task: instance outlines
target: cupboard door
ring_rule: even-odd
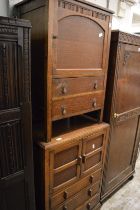
[[[97,135],[98,136],[92,135],[88,137],[83,140],[83,158],[82,163],[83,161],[82,168],[82,174],[85,174],[90,172],[94,170],[96,170],[102,167],[102,153],[104,142],[104,135],[105,134],[101,133]]]
[[[72,143],[65,145],[64,145],[59,148],[59,146],[55,149],[50,152],[50,188],[51,192],[55,192],[57,190],[61,189],[66,186],[69,185],[74,182],[78,179],[80,175],[81,161],[81,153],[82,143],[81,141],[77,141],[77,142]]]
[[[109,17],[101,13],[104,12],[91,7],[89,11],[89,7],[80,3],[72,2],[59,1],[58,5],[55,5],[56,9],[58,6],[58,10],[56,19],[54,22],[54,34],[53,38],[54,56],[54,62],[53,75],[56,76],[62,75],[67,76],[75,76],[80,74],[89,75],[103,75],[106,68],[107,49],[108,41]],[[96,18],[92,15],[92,11],[95,14],[99,12],[102,17]],[[84,9],[85,13],[80,10],[84,6],[83,11]],[[91,15],[87,14],[91,11]]]
[[[120,46],[118,50],[118,58],[119,68],[117,84],[117,99],[116,97],[117,102],[116,109],[116,113],[120,114],[140,107],[140,90],[139,92],[140,82],[139,64],[140,62],[140,46],[136,46],[127,44],[120,44]],[[121,54],[121,59],[120,57]]]

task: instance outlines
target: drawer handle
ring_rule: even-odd
[[[80,155],[77,160],[77,165],[81,165],[82,159],[82,157]]]
[[[90,189],[88,190],[88,194],[91,198],[92,196],[92,191],[93,193],[92,189]]]
[[[90,210],[91,208],[91,203],[88,203],[87,205],[87,209]]]
[[[119,117],[119,114],[115,113],[114,112],[114,117],[115,119]]]
[[[94,177],[95,176],[91,175],[89,180],[91,184],[93,184],[94,178]]]
[[[62,94],[66,94],[67,92],[67,88],[64,86],[62,86]]]
[[[96,108],[97,107],[97,103],[95,98],[93,101],[92,107],[93,105],[93,108]]]
[[[67,210],[68,209],[67,206],[63,206],[63,210]]]
[[[53,35],[52,37],[53,39],[57,39],[59,37],[57,35]]]
[[[83,163],[86,164],[86,155],[83,155],[82,160]]]
[[[61,107],[61,109],[62,115],[66,115],[67,113],[67,112],[65,107]]]
[[[98,82],[96,80],[94,84],[94,89],[97,89],[98,87]]]
[[[66,191],[64,191],[64,199],[66,200],[68,197],[68,192]]]

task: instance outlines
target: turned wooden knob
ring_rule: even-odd
[[[68,192],[66,191],[64,191],[64,199],[66,200],[68,197]]]
[[[92,189],[89,189],[88,192],[88,194],[91,198],[92,196]]]
[[[87,209],[90,210],[91,208],[91,203],[88,203],[87,205]]]
[[[65,207],[64,205],[63,210],[67,210],[68,209],[66,205]]]
[[[93,105],[93,108],[96,108],[97,107],[97,103],[95,98],[93,101],[92,107]]]
[[[91,175],[89,180],[90,180],[91,185],[92,184],[94,180],[94,177],[95,176]]]
[[[98,82],[96,80],[94,84],[94,89],[97,89],[98,87]]]
[[[57,39],[59,37],[57,35],[53,35],[52,37],[53,39]]]
[[[67,112],[65,107],[63,107],[61,108],[62,114],[62,115],[66,115]]]
[[[62,86],[62,94],[66,94],[67,92],[67,88],[64,86]]]
[[[77,160],[77,165],[81,165],[82,159],[82,157],[80,155]]]

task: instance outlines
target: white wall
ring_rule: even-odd
[[[127,3],[126,6],[126,10],[125,14],[123,18],[119,17],[118,18],[118,14],[119,4],[120,0],[109,0],[109,9],[113,10],[116,13],[113,16],[112,25],[112,29],[119,29],[123,31],[129,32],[131,32],[129,33],[134,32],[139,30],[140,32],[140,28],[139,28],[135,26],[135,29],[133,24],[132,26],[133,13],[134,9],[132,8],[138,8],[140,14],[140,7],[138,5],[134,6],[130,5],[132,4]],[[104,7],[107,7],[107,0],[86,0],[92,2]],[[139,25],[140,27],[140,24]]]
[[[0,16],[8,16],[8,0],[0,0]]]
[[[24,0],[8,0],[9,2],[9,13],[11,17],[12,15],[12,10],[14,5]],[[2,0],[0,0],[0,1],[1,1]]]
[[[126,6],[126,10],[125,14],[123,18],[118,17],[118,12],[119,4],[120,0],[86,0],[88,1],[96,4],[106,8],[108,4],[106,3],[109,2],[109,9],[114,11],[114,13],[112,23],[112,29],[119,29],[123,31],[129,32],[140,31],[140,24],[135,25],[132,25],[133,13],[134,7],[138,9],[138,10],[140,14],[140,7],[138,6],[132,6],[131,4],[127,3]],[[10,10],[10,14],[12,14],[12,9],[13,5],[19,2],[24,1],[22,0],[9,0]],[[4,2],[7,0],[0,0],[0,2],[2,1],[4,5]],[[126,2],[128,1],[126,0],[125,0]]]

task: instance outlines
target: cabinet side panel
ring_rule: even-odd
[[[117,42],[111,42],[110,50],[109,63],[108,74],[107,79],[106,94],[105,101],[104,116],[104,120],[105,122],[109,122],[110,120],[110,116],[112,103],[112,99],[114,86],[114,81],[116,65],[117,48],[118,44]]]
[[[24,14],[20,17],[30,20],[32,25],[32,33],[31,38],[32,42],[31,46],[32,74],[32,102],[33,122],[33,131],[42,131],[43,133],[44,115],[44,107],[45,89],[44,73],[45,67],[46,58],[45,57],[45,11],[45,7],[41,7],[34,10]]]

